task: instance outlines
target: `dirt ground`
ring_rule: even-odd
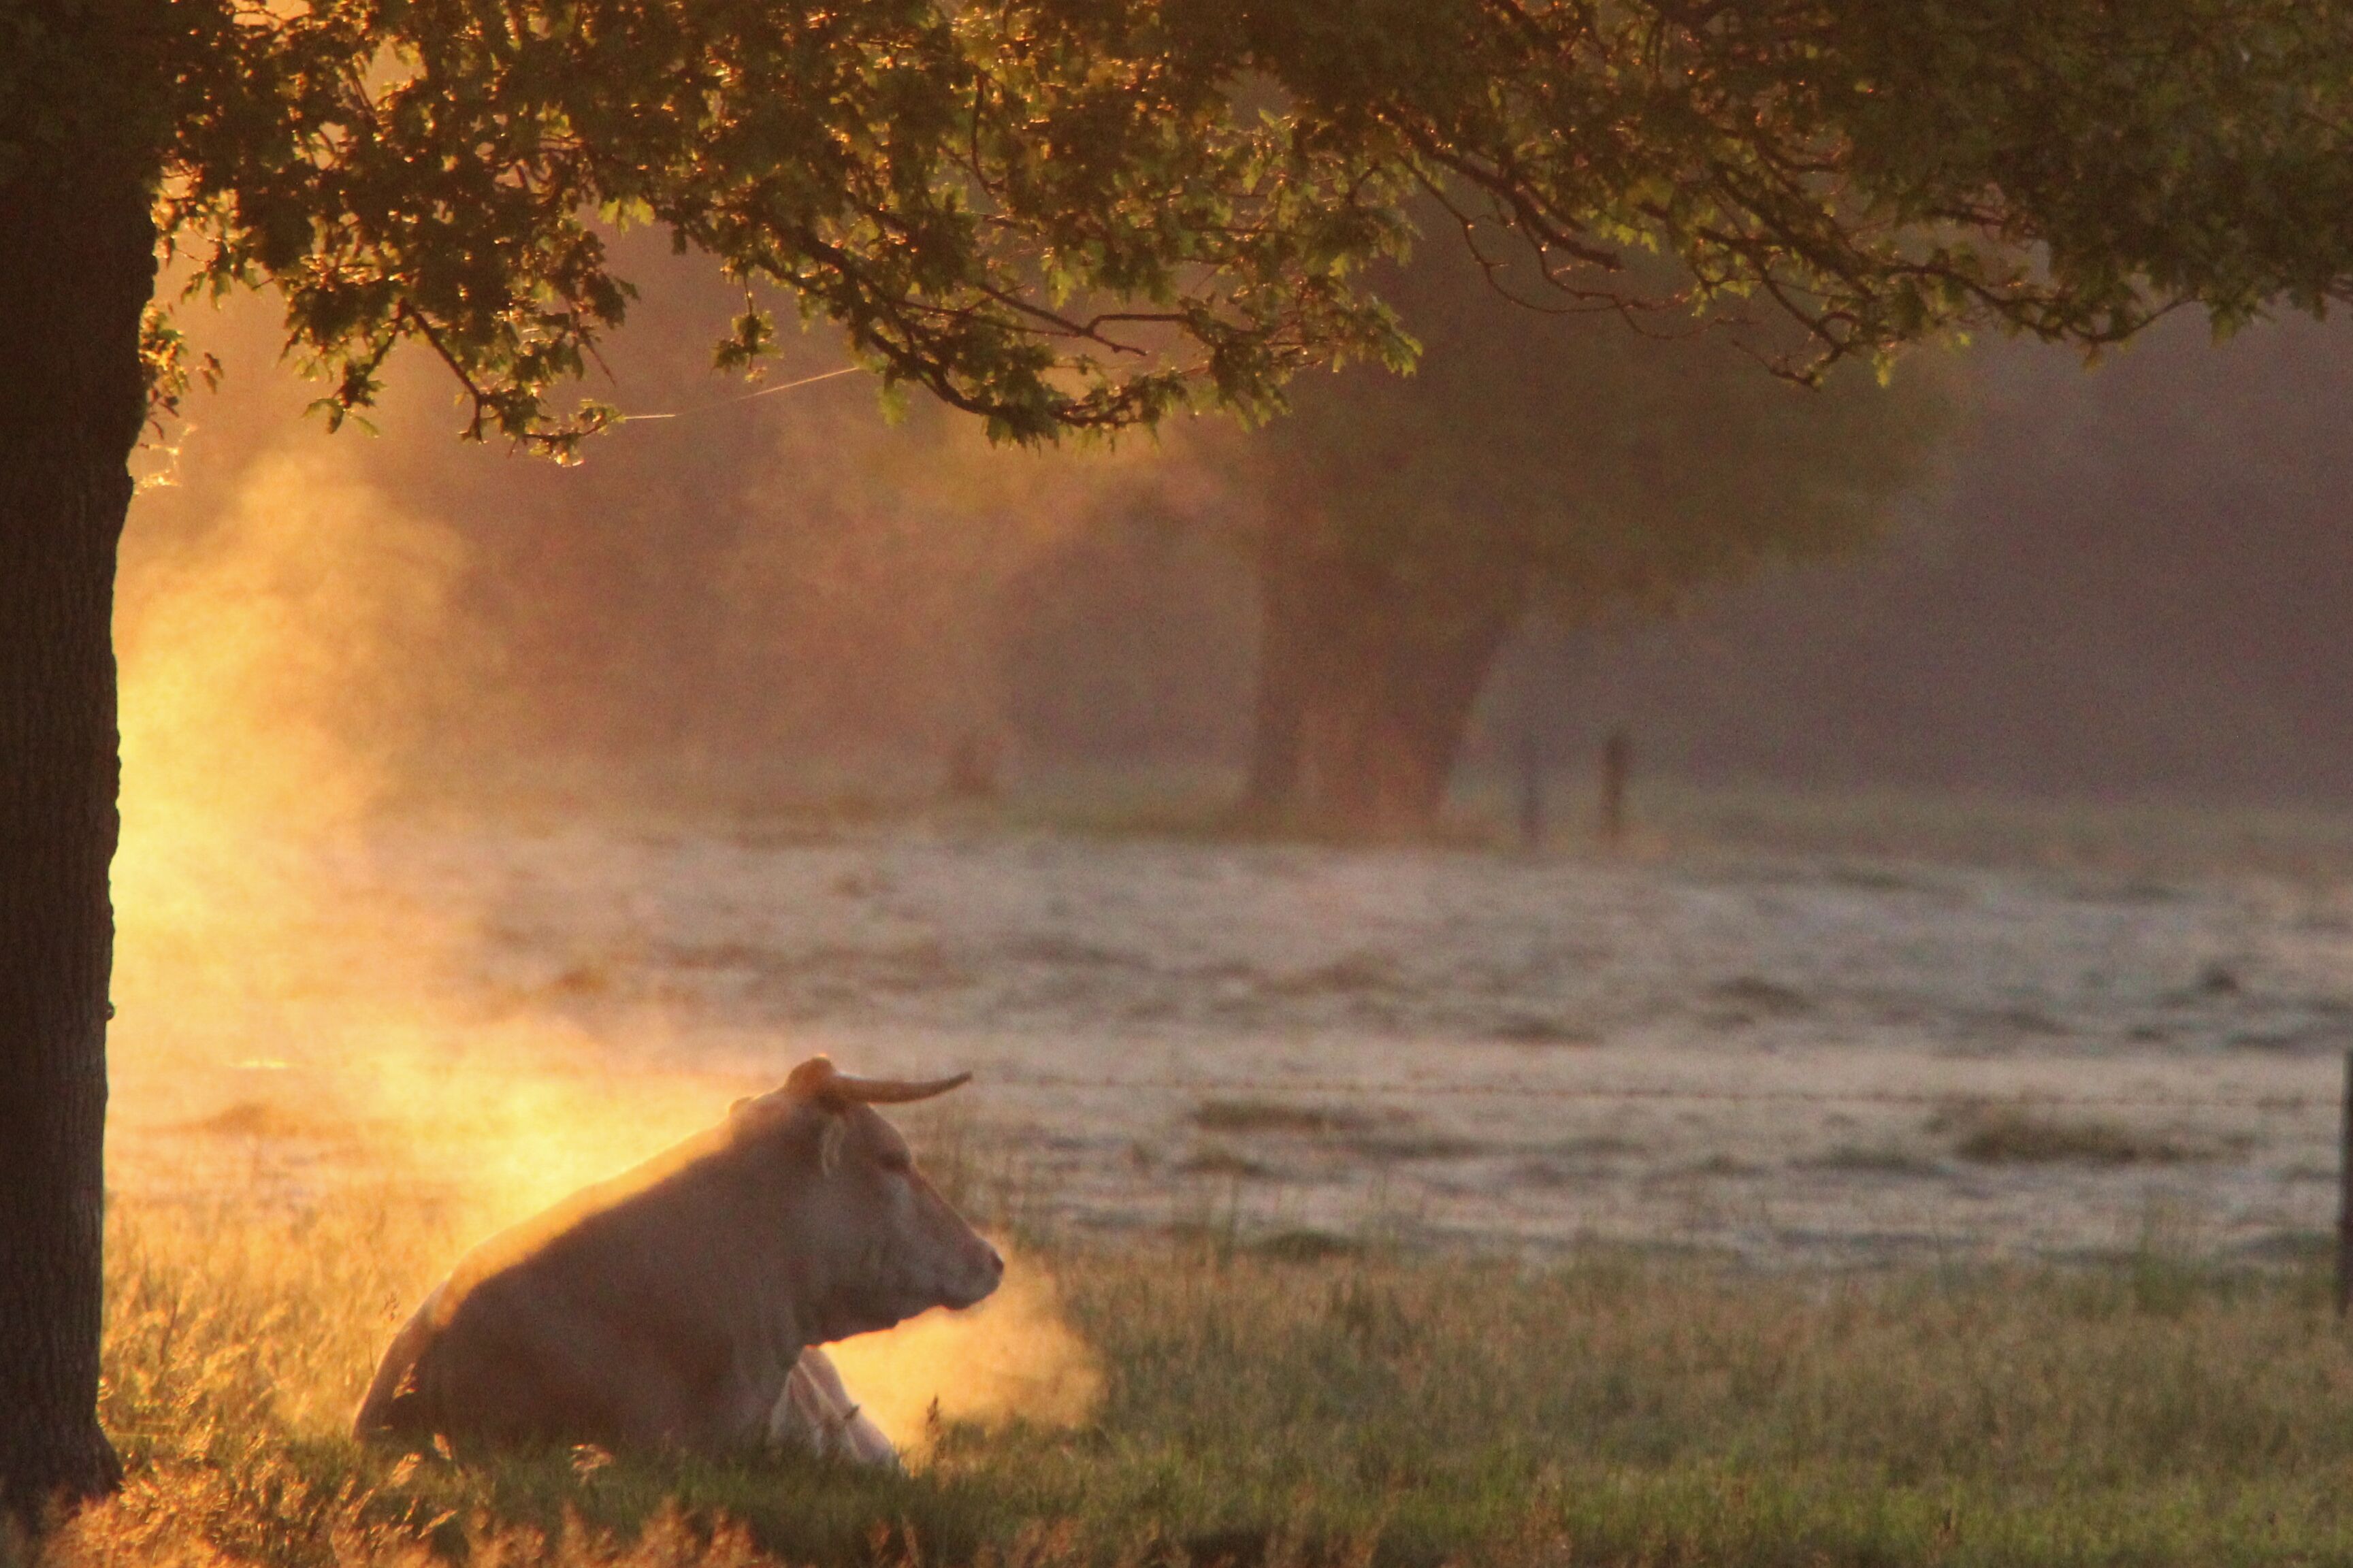
[[[863,1072],[975,1072],[976,1085],[917,1121],[919,1139],[1026,1223],[1106,1232],[1187,1224],[1548,1249],[1587,1239],[1725,1248],[1773,1264],[1834,1265],[1994,1251],[2068,1255],[2159,1244],[2259,1258],[2308,1250],[2335,1219],[2337,1100],[2353,1030],[2353,886],[2330,874],[2105,872],[1752,850],[1615,858],[1118,838],[907,825],[724,831],[405,826],[223,884],[200,921],[126,929],[111,1178],[119,1187],[182,1190],[264,1174],[295,1191],[362,1167],[349,1133],[398,1110],[448,1135],[441,1162],[511,1162],[510,1209],[664,1142],[818,1049]]]

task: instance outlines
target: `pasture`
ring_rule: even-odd
[[[2353,1561],[2353,1343],[2328,1311],[2320,1239],[2334,1214],[2334,1094],[2353,1005],[2353,898],[2333,824],[2203,822],[2185,850],[2140,819],[1947,821],[1936,858],[1893,855],[1875,838],[1902,809],[1858,810],[1863,838],[1831,843],[1820,808],[1695,800],[1686,832],[1612,858],[1426,847],[1370,850],[1087,832],[968,818],[402,823],[257,856],[252,834],[178,828],[173,861],[125,857],[104,1411],[131,1484],[44,1549],[44,1563],[1039,1563],[2208,1564]],[[976,1069],[976,1087],[899,1117],[943,1185],[1013,1250],[1015,1286],[977,1313],[845,1346],[844,1375],[919,1459],[904,1479],[781,1458],[722,1467],[565,1451],[471,1467],[361,1453],[343,1431],[391,1328],[468,1244],[715,1117],[814,1048],[879,1073]]]
[[[2218,1271],[2156,1249],[2096,1266],[1982,1265],[1862,1274],[1765,1274],[1725,1258],[1670,1258],[1598,1247],[1535,1267],[1505,1259],[1199,1236],[1033,1252],[1023,1261],[1059,1281],[1063,1310],[1104,1372],[1098,1404],[1075,1424],[948,1425],[912,1479],[780,1460],[727,1468],[554,1453],[475,1468],[362,1455],[340,1433],[384,1332],[384,1302],[453,1240],[429,1213],[349,1194],[265,1228],[217,1210],[132,1204],[117,1212],[105,1412],[132,1468],[126,1494],[70,1530],[44,1557],[54,1568],[101,1563],[417,1564],[428,1551],[473,1563],[1059,1563],[1787,1564],[2211,1564],[2343,1562],[2353,1550],[2353,1363],[2316,1270]]]

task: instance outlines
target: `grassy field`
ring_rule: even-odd
[[[1079,789],[937,813],[946,849],[859,840],[823,863],[761,862],[753,913],[817,910],[816,934],[686,919],[730,900],[622,844],[602,885],[565,863],[598,845],[567,840],[544,852],[553,904],[600,910],[649,887],[673,921],[531,926],[526,876],[475,886],[504,966],[395,977],[445,987],[409,1009],[308,977],[362,972],[410,929],[391,920],[290,973],[292,1005],[199,1010],[168,967],[125,1010],[148,1033],[143,1116],[117,1119],[103,1415],[130,1468],[125,1491],[45,1542],[39,1566],[786,1563],[855,1568],[1226,1563],[1235,1568],[1585,1564],[1650,1568],[2353,1564],[2353,1338],[2329,1313],[2318,1264],[2225,1267],[2155,1225],[2142,1251],[2101,1260],[1765,1269],[1691,1247],[1573,1249],[1543,1264],[1392,1245],[1409,1226],[1314,1232],[1271,1204],[1237,1221],[1253,1171],[1365,1143],[1399,1171],[1435,1170],[1482,1214],[1502,1200],[1447,1172],[1458,1130],[1231,1091],[1181,1100],[1104,1154],[1158,1205],[1124,1210],[1122,1243],[1020,1233],[1019,1266],[1054,1278],[1061,1312],[1104,1373],[1101,1401],[1078,1424],[944,1426],[914,1476],[873,1476],[784,1458],[723,1465],[557,1451],[472,1467],[360,1452],[343,1430],[393,1325],[485,1223],[396,1169],[499,1184],[476,1156],[524,1162],[581,1140],[583,1114],[654,1121],[637,1078],[588,1074],[600,1041],[631,1039],[654,998],[681,1047],[763,1037],[796,1018],[878,1020],[947,1062],[999,1036],[1080,1042],[1126,1002],[1212,992],[1237,967],[1217,942],[1169,957],[1092,881],[965,848],[1007,826],[1216,836],[1221,795]],[[1912,913],[1977,906],[1869,863],[1878,854],[2023,866],[2103,895],[2133,931],[2179,916],[2126,995],[2082,1000],[2060,965],[1991,965],[1979,989],[1913,975],[1919,1061],[1945,1073],[1926,1026],[1986,1011],[2002,984],[2045,985],[2092,1023],[2005,1048],[2100,1065],[2131,1044],[2113,1016],[2162,1017],[2195,1064],[2307,1060],[2239,1034],[2336,1025],[2337,895],[2239,903],[2129,879],[2199,868],[2324,879],[2353,866],[2353,826],[2286,814],[2109,813],[1890,797],[1836,804],[1642,783],[1625,865],[1788,854],[1824,858],[1813,882],[1726,881],[1725,898],[1816,910],[1881,889]],[[2035,1110],[2020,1091],[1952,1101],[1829,1141],[1809,1131],[1755,1168],[1719,1169],[1700,1133],[1592,1128],[1561,1178],[1633,1193],[1735,1183],[1792,1191],[1841,1169],[1862,1190],[2047,1170],[2079,1207],[2094,1172],[2136,1203],[2160,1173],[2222,1184],[2241,1135]],[[1585,1037],[1501,1037],[1456,994],[1451,946],[1419,981],[1409,972],[1453,907],[1432,893],[1429,918],[1378,935],[1394,965],[1368,965],[1348,946],[1246,952],[1250,1015],[1222,1023],[1253,1054],[1339,1019],[1353,1071],[1420,1030],[1480,1053],[1603,1052]],[[1839,977],[1757,957],[1745,919],[1715,947],[1644,905],[1675,961],[1628,978],[1639,1016],[1685,1018],[1693,1059],[1713,1073],[1729,998],[1767,1011],[1801,981],[1818,1033],[1844,1019]],[[1356,889],[1384,910],[1487,858],[1414,854],[1237,877],[1243,915]],[[533,1024],[568,1077],[485,1098],[479,1128],[428,1051],[378,1080],[361,1069],[421,1038],[493,1037],[512,1024],[521,1075]],[[987,1195],[988,1152],[930,1127],[925,1157],[1002,1229],[1027,1211]],[[814,843],[889,808],[855,801],[837,811],[746,816],[722,865],[761,839]],[[1359,971],[1404,1023],[1369,1026],[1325,994]],[[309,942],[320,910],[348,914],[343,883],[263,929]],[[1047,1001],[995,1015],[994,990],[955,977],[1028,974]],[[450,1136],[369,1178],[370,1151],[420,1126]],[[186,973],[251,975],[245,923]],[[746,952],[749,1003],[681,958]],[[965,926],[947,919],[989,875],[1012,887],[998,914]],[[1577,994],[1521,977],[1514,1002],[1575,1023]],[[1232,1195],[1173,1230],[1166,1198],[1187,1182]],[[359,1115],[304,1098],[345,1058]],[[2305,1173],[2264,1168],[2264,1194],[2309,1193]],[[1564,811],[1551,848],[1583,855],[1583,827]],[[1764,1134],[1726,1122],[1716,1151],[1754,1151]],[[213,1206],[165,1197],[203,1178]],[[832,1002],[807,975],[861,983]],[[927,946],[891,921],[935,921]],[[875,930],[843,948],[851,914]]]
[[[2167,800],[2052,799],[1896,786],[1810,789],[1759,781],[1697,782],[1644,770],[1634,776],[1628,803],[1628,837],[1615,851],[1645,859],[1732,853],[2036,867],[2161,876],[2221,872],[2295,877],[2353,875],[2353,816],[2331,806]],[[694,830],[790,837],[913,820],[965,832],[1030,831],[1229,841],[1268,834],[1236,819],[1239,765],[1086,766],[1038,763],[1012,771],[1000,798],[961,802],[943,799],[937,768],[913,763],[858,770],[797,767],[705,775],[534,773],[498,783],[491,796],[519,821],[575,821],[590,801],[610,813]],[[1472,762],[1458,770],[1432,844],[1521,852],[1520,780],[1514,769]],[[1557,855],[1599,852],[1598,784],[1590,758],[1547,773],[1541,850]],[[484,804],[470,794],[456,809],[460,816],[479,816]],[[1314,838],[1295,825],[1272,836]]]
[[[131,1470],[122,1498],[84,1515],[40,1552],[41,1564],[614,1563],[1365,1563],[1855,1564],[2214,1564],[2353,1562],[2353,1364],[2316,1272],[2220,1273],[2154,1252],[2108,1265],[1838,1276],[1764,1274],[1706,1259],[1596,1251],[1538,1270],[1504,1260],[1401,1255],[1326,1236],[1276,1236],[1244,1247],[1208,1235],[1102,1250],[1031,1249],[1108,1374],[1102,1404],[1076,1428],[947,1429],[918,1475],[885,1478],[781,1459],[730,1467],[554,1452],[477,1468],[360,1453],[340,1432],[423,1258],[448,1256],[449,1216],[361,1194],[275,1223],[166,1205],[117,1205],[103,1411]]]

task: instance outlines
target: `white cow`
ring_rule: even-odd
[[[828,1356],[816,1346],[806,1348],[786,1380],[784,1390],[770,1415],[765,1438],[771,1447],[789,1447],[859,1464],[892,1468],[900,1468],[899,1456],[890,1439],[851,1398]]]
[[[460,1448],[537,1444],[728,1452],[783,1442],[872,1463],[896,1463],[887,1438],[854,1406],[818,1345],[894,1324],[935,1306],[969,1307],[997,1289],[1004,1263],[915,1169],[905,1140],[871,1108],[943,1094],[970,1075],[927,1082],[870,1080],[843,1076],[820,1056],[798,1066],[779,1090],[736,1103],[725,1122],[477,1247],[422,1304],[388,1347],[353,1425],[359,1438],[422,1447],[441,1436]]]

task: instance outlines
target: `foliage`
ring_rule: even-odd
[[[1358,836],[1426,831],[1437,816],[1474,700],[1513,626],[1540,602],[1575,622],[1627,604],[1661,608],[1701,584],[1861,544],[1885,526],[1896,498],[1924,478],[1947,409],[1934,363],[1908,366],[1894,385],[1874,384],[1859,365],[1820,367],[1810,392],[1759,374],[1752,359],[1803,353],[1796,329],[1736,325],[1646,342],[1609,318],[1517,309],[1498,295],[1541,273],[1541,258],[1476,229],[1472,256],[1426,258],[1382,286],[1427,349],[1410,379],[1348,373],[1303,384],[1296,416],[1262,440],[1273,506],[1261,560],[1265,624],[1253,759],[1242,809],[1250,816]]]
[[[2157,1251],[2069,1269],[1982,1265],[1858,1278],[1764,1278],[1715,1263],[1594,1249],[1546,1266],[1401,1255],[1358,1244],[1152,1244],[1050,1255],[1079,1325],[1114,1373],[1108,1402],[1085,1429],[952,1430],[936,1461],[908,1480],[791,1463],[716,1466],[550,1453],[474,1468],[359,1454],[336,1429],[386,1326],[382,1309],[449,1239],[433,1211],[345,1194],[280,1226],[225,1226],[174,1205],[127,1203],[112,1245],[107,1402],[132,1471],[122,1497],[88,1510],[42,1554],[49,1566],[149,1561],[416,1564],[438,1559],[523,1563],[1119,1562],[1613,1563],[1888,1564],[2204,1564],[2335,1559],[2353,1543],[2340,1479],[2353,1454],[2347,1367],[2318,1274],[2229,1273]]]
[[[1726,0],[1716,4],[1557,5],[1240,2],[1229,6],[1312,116],[1343,134],[1369,125],[1477,195],[1485,211],[1546,247],[1569,296],[1614,306],[1625,294],[1575,277],[1578,266],[1614,271],[1644,250],[1669,255],[1688,268],[1701,299],[1754,294],[1810,328],[1814,363],[1908,341],[1937,324],[1980,314],[2046,337],[2100,342],[2130,333],[2166,293],[2207,300],[2224,321],[2242,320],[2276,294],[2313,309],[2339,291],[2348,253],[2343,64],[2353,47],[2353,12],[2287,0],[2174,0],[2131,6],[1969,0],[1889,7],[1865,0]]]
[[[1385,289],[1426,350],[1415,374],[1405,379],[1350,373],[1302,384],[1296,413],[1265,441],[1277,489],[1326,521],[1328,549],[1427,599],[1434,616],[1492,598],[1517,605],[1543,596],[1575,618],[1613,603],[1667,604],[1694,584],[1857,545],[1885,527],[1894,498],[1924,480],[1954,411],[1951,379],[1936,362],[1913,363],[1889,385],[1844,366],[1810,395],[1757,373],[1755,358],[1791,349],[1790,333],[1683,332],[1663,342],[1641,339],[1614,320],[1516,310],[1485,285],[1477,265],[1440,256],[1412,267]],[[1510,287],[1526,265],[1487,276]]]
[[[2172,0],[2158,5],[2037,5],[2031,0],[1941,0],[1930,5],[1842,5],[1838,41],[1861,179],[1897,221],[1991,232],[2037,249],[2052,288],[2097,313],[2112,333],[2145,321],[2153,297],[2198,299],[2225,332],[2260,316],[2274,299],[2317,314],[2344,293],[2353,167],[2344,157],[2346,62],[2353,58],[2353,11],[2292,0]],[[2037,331],[2060,323],[2026,317]]]
[[[773,344],[765,285],[836,322],[888,383],[921,385],[1018,441],[1147,423],[1195,403],[1269,414],[1293,371],[1355,357],[1402,364],[1412,346],[1366,285],[1366,264],[1405,246],[1405,199],[1421,189],[1538,244],[1544,299],[1610,309],[1751,301],[1803,327],[1782,367],[1802,376],[1976,320],[2091,344],[2123,337],[2178,296],[2204,300],[2227,327],[2281,298],[2311,310],[2337,296],[2353,251],[2344,110],[2348,8],[2288,0],[2178,0],[2126,7],[1971,0],[1894,7],[1855,0],[1645,0],[1617,5],[1498,0],[902,0],[812,9],[737,0],[5,0],[0,20],[0,181],[134,177],[156,191],[160,229],[201,290],[267,282],[283,291],[292,347],[330,380],[329,417],[368,405],[396,343],[426,342],[471,395],[469,427],[568,452],[611,411],[552,403],[631,298],[607,253],[612,227],[647,222],[715,257],[748,294],[719,361],[746,366]]]

